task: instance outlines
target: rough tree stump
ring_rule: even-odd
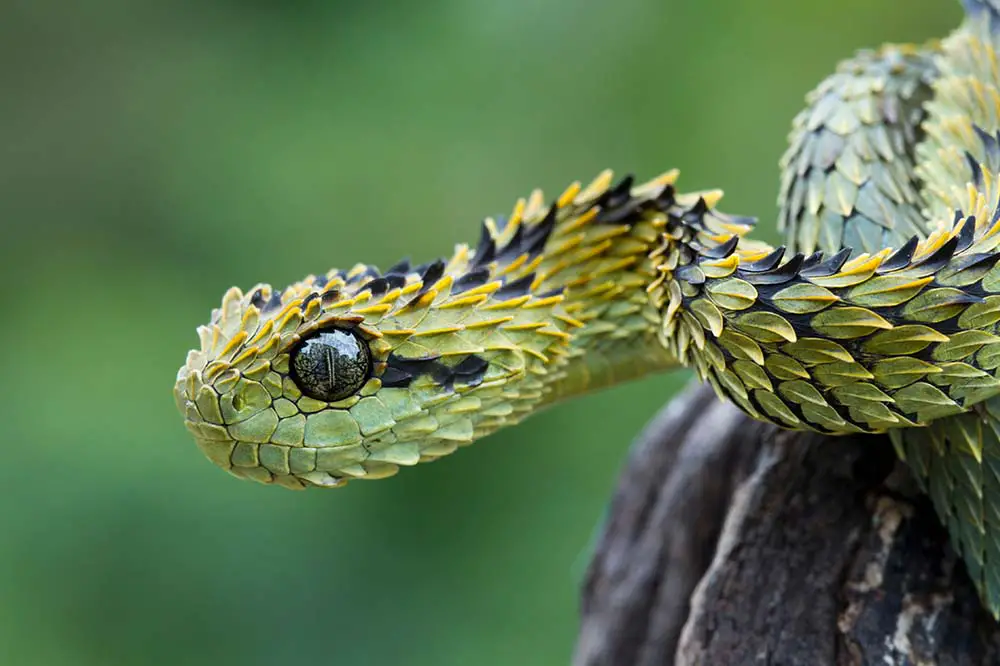
[[[579,666],[631,666],[761,664],[854,665],[1000,664],[1000,628],[983,608],[928,499],[920,493],[904,464],[898,462],[887,438],[876,436],[833,438],[784,431],[753,421],[731,406],[718,401],[707,386],[692,386],[667,406],[637,439],[619,482],[583,591],[581,627],[573,663]]]

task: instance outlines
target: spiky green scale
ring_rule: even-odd
[[[878,276],[866,281],[847,291],[845,300],[852,304],[868,308],[886,308],[906,303],[916,296],[926,285],[932,281],[933,277],[915,278],[905,275]]]
[[[810,324],[813,330],[826,337],[841,340],[861,338],[882,329],[889,329],[893,326],[876,312],[865,308],[857,307],[836,307],[821,313],[811,319]]]
[[[751,283],[739,279],[728,279],[720,281],[713,281],[706,291],[707,295],[716,306],[731,311],[744,310],[753,306],[757,301],[758,293]]]
[[[797,338],[794,326],[779,314],[763,311],[758,311],[738,315],[732,319],[734,326],[743,333],[751,337],[759,343],[776,343],[785,341],[794,342]]]
[[[867,403],[878,402],[893,404],[895,400],[873,384],[865,382],[853,382],[840,386],[836,387],[830,392],[841,405],[857,407]]]
[[[1000,296],[991,296],[986,298],[983,302],[974,304],[967,308],[958,319],[958,325],[964,329],[995,329],[995,325],[1000,321]]]
[[[943,334],[927,326],[918,324],[910,324],[896,327],[892,329],[878,332],[872,335],[862,343],[861,348],[863,352],[882,356],[903,355],[911,355],[923,350],[933,343],[938,342],[946,342],[950,339]]]
[[[815,365],[837,361],[846,362],[853,362],[853,356],[843,346],[836,342],[819,338],[800,338],[794,342],[781,347],[781,351],[807,365]]]
[[[931,374],[941,372],[940,368],[923,360],[914,358],[890,358],[878,362],[874,365],[872,370],[878,384],[884,386],[889,389],[900,388]]]
[[[795,427],[801,425],[801,420],[797,417],[783,400],[774,393],[769,390],[758,390],[753,393],[755,401],[762,406],[768,416],[780,425],[787,427]]]
[[[812,377],[820,384],[826,387],[846,386],[875,378],[864,366],[854,361],[846,362],[838,361],[834,362],[816,365],[811,372]]]
[[[930,86],[937,68],[932,52],[903,47],[885,47],[881,52],[864,52],[844,63],[807,98],[811,106],[794,120],[789,150],[781,160],[785,175],[779,198],[779,225],[791,250],[809,253],[818,250],[834,252],[845,246],[860,252],[874,252],[925,231],[919,188],[907,177],[915,168],[914,149],[924,114],[923,104],[932,96]],[[893,178],[888,165],[902,170],[902,178]],[[895,151],[894,144],[909,147],[907,151]]]
[[[788,356],[776,353],[773,353],[766,356],[764,362],[764,366],[769,373],[779,380],[812,379],[804,367],[796,360]]]
[[[839,301],[838,297],[829,290],[817,285],[808,283],[801,283],[790,286],[779,291],[769,299],[780,311],[791,314],[807,314],[817,312]]]
[[[763,353],[759,345],[750,338],[731,329],[724,328],[718,338],[720,345],[731,355],[735,358],[741,360],[749,360],[761,366],[764,362],[764,358]]]

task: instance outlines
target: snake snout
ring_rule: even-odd
[[[184,417],[185,425],[206,457],[218,466],[237,477],[297,489],[309,487],[338,487],[346,484],[345,476],[353,472],[371,478],[367,470],[354,470],[369,454],[357,438],[349,438],[359,427],[352,419],[347,425],[347,411],[332,410],[306,415],[288,400],[274,397],[267,384],[281,385],[281,381],[258,380],[232,370],[228,375],[214,375],[209,368],[203,368],[196,354],[179,370],[174,391],[178,407]],[[318,438],[323,439],[323,447],[316,446]]]

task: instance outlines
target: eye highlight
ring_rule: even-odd
[[[290,355],[290,376],[303,394],[316,400],[332,402],[344,399],[356,393],[371,376],[371,361],[367,344],[354,333],[340,329],[325,329],[317,332],[297,345]]]

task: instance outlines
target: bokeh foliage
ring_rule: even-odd
[[[772,240],[778,161],[790,120],[808,89],[857,47],[943,35],[961,14],[951,0],[839,0],[832,2],[711,0],[334,2],[258,0],[99,0],[88,3],[16,0],[0,8],[0,241],[3,461],[0,467],[0,663],[96,666],[147,664],[565,664],[575,635],[577,590],[587,551],[629,440],[685,377],[657,377],[558,407],[453,457],[379,484],[354,483],[345,491],[295,493],[235,481],[204,461],[176,415],[169,390],[196,327],[230,284],[287,283],[306,273],[362,260],[386,266],[405,254],[421,262],[475,237],[480,216],[509,209],[515,197],[540,184],[551,193],[606,166],[647,176],[678,165],[686,188],[726,187],[725,210],[758,215]]]

